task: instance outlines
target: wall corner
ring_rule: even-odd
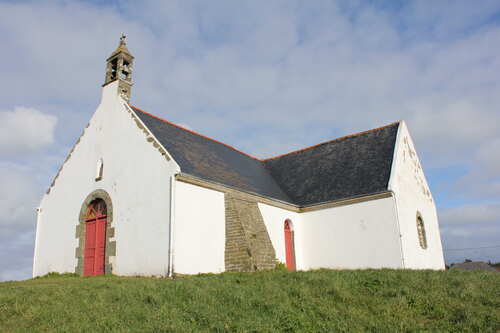
[[[403,131],[403,130],[406,126],[404,120],[400,120],[394,144],[394,148],[391,167],[390,175],[387,189],[392,192],[396,192],[397,190],[396,186],[395,186],[398,163],[398,157],[401,144],[400,144]]]
[[[401,228],[400,220],[400,216],[398,207],[398,203],[397,199],[396,194],[395,192],[391,191],[395,213],[396,221],[397,232],[397,236],[399,241],[399,246],[401,258],[401,268],[404,269],[406,268],[405,260],[405,256],[402,237],[403,236]]]

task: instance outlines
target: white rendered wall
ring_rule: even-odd
[[[113,206],[113,220],[112,225],[115,229],[116,253],[116,257],[111,258],[114,274],[123,275],[166,275],[168,267],[169,241],[169,220],[170,176],[179,170],[177,164],[171,160],[167,161],[147,139],[147,135],[138,128],[129,110],[125,107],[121,98],[117,96],[117,81],[104,87],[101,103],[92,117],[79,142],[64,165],[51,190],[42,200],[37,230],[33,275],[37,276],[52,272],[74,272],[77,264],[75,253],[78,243],[75,232],[82,203],[90,193],[97,189],[103,189],[110,195]],[[102,158],[104,163],[103,180],[95,181],[97,161]]]
[[[173,260],[174,272],[180,274],[215,273],[219,273],[225,271],[225,210],[224,193],[208,189],[176,180],[174,201],[175,209],[173,240],[174,246]]]
[[[296,268],[300,270],[303,266],[302,261],[302,256],[300,250],[302,247],[301,240],[295,235],[299,235],[302,233],[301,226],[301,215],[298,213],[261,203],[259,203],[258,206],[264,221],[267,230],[276,254],[278,261],[284,264],[286,263],[284,232],[284,224],[286,219],[291,219],[294,232],[294,237]]]
[[[445,269],[436,208],[412,140],[405,122],[400,122],[394,160],[389,187],[395,194],[397,206],[405,268],[420,269]],[[428,247],[424,249],[420,248],[416,221],[418,211],[421,215],[424,222]]]
[[[295,234],[301,241],[302,247],[301,251],[303,256],[303,269],[329,268],[342,269],[383,268],[402,268],[402,261],[400,241],[398,235],[396,212],[393,197],[374,200],[303,213],[301,217],[302,221],[301,232]]]
[[[294,228],[296,265],[298,270],[304,270],[322,268],[350,269],[361,268],[402,268],[402,262],[400,242],[398,236],[396,213],[393,197],[302,213],[297,213],[260,203],[259,207],[276,253],[277,259],[285,264],[284,223],[286,219],[291,219]]]

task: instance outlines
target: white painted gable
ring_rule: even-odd
[[[78,245],[75,233],[82,204],[89,194],[100,188],[110,195],[113,206],[113,225],[116,229],[115,236],[117,257],[112,258],[113,273],[121,275],[135,275],[147,272],[151,275],[166,275],[168,270],[169,245],[170,197],[171,176],[179,171],[178,165],[169,157],[146,131],[138,126],[133,113],[117,93],[117,81],[104,86],[101,102],[82,135],[66,160],[48,192],[42,199],[37,225],[37,232],[34,261],[34,275],[38,276],[51,272],[74,272],[76,264],[75,251]],[[102,179],[96,181],[98,162],[102,160]]]
[[[388,188],[395,193],[403,254],[404,258],[404,267],[418,269],[424,268],[435,269],[444,269],[444,262],[437,215],[435,204],[414,145],[406,124],[402,120],[398,133],[391,176]],[[421,215],[424,223],[428,247],[424,249],[420,246],[416,222],[417,212]]]

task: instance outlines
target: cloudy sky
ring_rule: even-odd
[[[99,103],[106,59],[117,46],[120,33],[126,32],[129,50],[136,56],[132,104],[261,157],[269,157],[357,131],[364,130],[402,119],[408,123],[437,204],[446,261],[451,263],[465,258],[500,261],[500,1],[367,1],[230,1],[19,1],[0,1],[0,280],[29,278],[31,273],[36,207],[59,167]]]

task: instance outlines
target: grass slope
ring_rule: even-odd
[[[500,274],[484,272],[376,270],[349,271],[320,270],[309,272],[272,271],[255,273],[228,273],[217,275],[204,275],[181,278],[175,280],[150,278],[54,276],[19,282],[0,282],[0,332],[32,332],[49,331],[72,332],[255,332],[411,332],[415,331],[462,332],[498,332],[500,328]]]

